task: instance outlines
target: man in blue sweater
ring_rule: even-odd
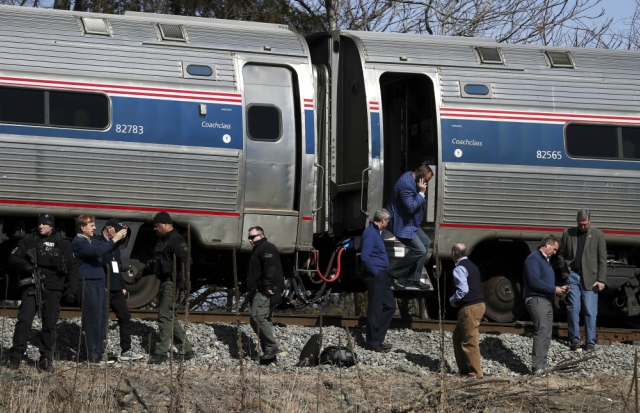
[[[396,310],[396,306],[389,278],[386,270],[389,263],[384,243],[381,236],[381,232],[387,225],[391,216],[387,209],[379,209],[375,214],[373,220],[363,233],[361,243],[362,276],[368,291],[367,330],[366,347],[376,352],[386,352],[391,349],[391,345],[384,342],[386,334]]]
[[[79,277],[77,297],[82,309],[82,332],[84,332],[88,361],[98,363],[104,351],[104,343],[106,339],[106,319],[107,315],[106,302],[106,276],[102,264],[102,257],[107,253],[117,248],[117,242],[126,237],[127,229],[125,228],[115,234],[112,239],[104,243],[92,240],[95,229],[95,217],[81,214],[76,220],[76,236],[70,244],[78,265]]]
[[[555,286],[555,274],[549,261],[552,256],[558,252],[559,242],[555,236],[549,235],[542,239],[539,249],[530,254],[525,262],[524,269],[525,304],[533,322],[535,331],[533,340],[532,361],[532,374],[543,374],[547,368],[547,357],[552,335],[553,312],[552,303],[555,294],[569,293],[569,285],[559,287]]]

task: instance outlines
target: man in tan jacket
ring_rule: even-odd
[[[597,293],[605,288],[607,265],[607,253],[605,240],[603,232],[592,226],[590,213],[589,209],[580,209],[577,214],[577,226],[565,230],[561,242],[561,248],[558,254],[558,264],[562,271],[562,277],[570,287],[567,308],[567,319],[571,351],[580,348],[580,338],[579,325],[581,308],[584,315],[585,337],[585,351],[595,351],[595,331],[598,306],[598,298]]]

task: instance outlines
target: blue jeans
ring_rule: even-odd
[[[590,344],[595,345],[595,336],[596,320],[598,308],[598,295],[592,290],[592,286],[585,286],[584,281],[582,276],[572,271],[568,277],[567,284],[571,287],[568,296],[567,313],[567,321],[570,341],[580,341],[580,336],[579,325],[581,308],[584,316],[585,338],[585,344]]]
[[[400,260],[388,268],[388,272],[392,277],[400,279],[408,278],[409,281],[419,281],[421,277],[422,272],[431,243],[429,237],[419,227],[413,239],[397,237],[405,246],[409,248],[409,252]],[[406,274],[411,270],[414,265],[416,265],[415,271],[411,274]]]

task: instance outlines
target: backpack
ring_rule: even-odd
[[[300,354],[298,366],[307,367],[317,366],[319,358],[320,352],[320,334],[313,334],[304,346]]]
[[[329,346],[324,349],[320,355],[320,364],[330,364],[335,366],[344,367],[349,367],[355,365],[355,360],[352,352],[345,347]]]

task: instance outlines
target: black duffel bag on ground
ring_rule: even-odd
[[[298,365],[304,367],[308,367],[317,366],[319,358],[320,352],[320,334],[313,334],[307,342],[303,348],[300,355]]]
[[[343,346],[339,348],[338,346],[330,346],[325,348],[320,355],[320,364],[330,364],[335,366],[344,367],[349,367],[355,365],[355,359],[352,352]]]

